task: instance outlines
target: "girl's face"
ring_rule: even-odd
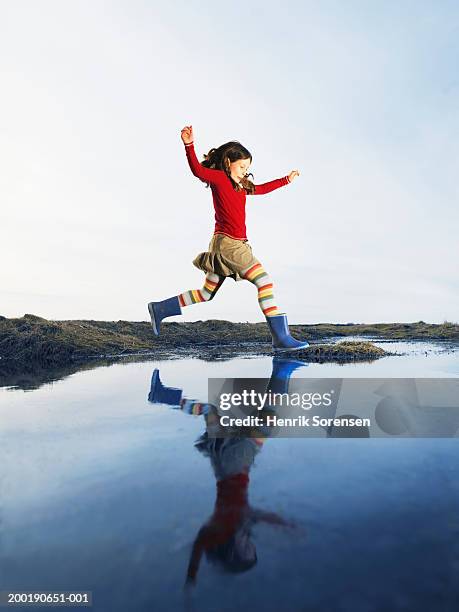
[[[230,163],[230,173],[231,177],[238,185],[248,171],[251,164],[251,158],[241,159]]]

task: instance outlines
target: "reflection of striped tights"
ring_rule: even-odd
[[[281,314],[276,304],[273,294],[273,284],[271,279],[263,267],[259,262],[239,272],[241,276],[254,284],[257,288],[259,305],[262,311],[265,316],[273,316]],[[207,273],[203,287],[200,289],[190,290],[178,295],[179,302],[182,307],[201,302],[205,302],[211,300],[223,283],[226,277],[218,275],[214,273]]]

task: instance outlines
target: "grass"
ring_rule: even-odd
[[[166,356],[178,351],[183,355],[190,354],[194,351],[209,349],[218,350],[224,345],[234,348],[232,353],[256,343],[266,344],[269,350],[271,338],[266,322],[254,323],[236,323],[218,320],[190,322],[162,322],[161,337],[154,336],[149,322],[74,320],[52,321],[28,313],[20,318],[10,318],[0,317],[0,365],[2,370],[10,363],[26,365],[31,363],[60,365],[100,357],[141,354],[152,354],[156,356]],[[294,325],[290,326],[293,336],[315,343],[301,354],[309,359],[372,358],[376,358],[385,352],[368,342],[338,343],[320,344],[321,339],[351,336],[366,336],[376,339],[421,340],[444,340],[457,341],[459,337],[459,324],[445,321],[441,324],[430,324],[421,321],[414,323],[336,324]]]

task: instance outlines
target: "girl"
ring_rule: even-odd
[[[247,280],[257,287],[259,305],[268,323],[271,332],[273,349],[277,351],[299,350],[310,345],[307,341],[298,341],[290,335],[286,314],[279,311],[273,292],[273,282],[260,262],[253,254],[246,235],[245,218],[246,195],[262,195],[288,184],[300,173],[295,169],[288,175],[257,186],[249,180],[248,170],[252,162],[252,157],[249,151],[237,141],[231,141],[209,151],[202,163],[198,161],[194,148],[194,138],[191,124],[180,131],[191,173],[211,187],[215,213],[215,229],[207,251],[199,254],[193,261],[193,265],[207,273],[202,289],[193,289],[159,302],[149,302],[148,307],[154,334],[159,335],[161,319],[171,316],[181,314],[181,308],[200,302],[211,301],[227,276],[231,277],[236,281]]]

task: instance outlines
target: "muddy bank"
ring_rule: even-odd
[[[69,363],[59,364],[47,362],[32,362],[22,363],[15,360],[0,360],[0,387],[9,387],[28,391],[36,389],[45,384],[52,384],[80,371],[111,366],[118,363],[122,363],[168,359],[194,358],[210,362],[229,360],[242,355],[251,356],[261,355],[274,356],[273,351],[266,344],[248,343],[244,344],[223,345],[219,348],[207,347],[189,347],[185,350],[172,349],[153,352],[145,352],[128,355],[115,355],[103,358],[97,357],[75,360]],[[291,353],[282,353],[282,357],[308,362],[334,362],[345,363],[359,361],[371,362],[380,357],[393,354],[376,347],[370,343],[344,342],[333,344],[320,344],[314,345],[303,351]]]
[[[245,354],[272,354],[270,333],[266,322],[254,323],[235,323],[217,320],[191,322],[163,322],[161,337],[154,337],[149,322],[72,320],[62,321],[53,321],[29,314],[11,320],[0,316],[0,374],[39,365],[48,366],[78,363],[103,357],[113,358],[129,355],[140,357],[167,358],[194,356],[211,360]],[[410,324],[339,324],[295,325],[289,326],[293,336],[306,339],[311,343],[310,348],[295,354],[301,358],[316,361],[333,360],[374,359],[388,353],[368,342],[336,343],[336,339],[348,336],[366,336],[376,339],[388,339],[459,340],[459,326],[451,323],[433,325],[419,322]],[[333,342],[325,342],[326,338],[334,338]]]

